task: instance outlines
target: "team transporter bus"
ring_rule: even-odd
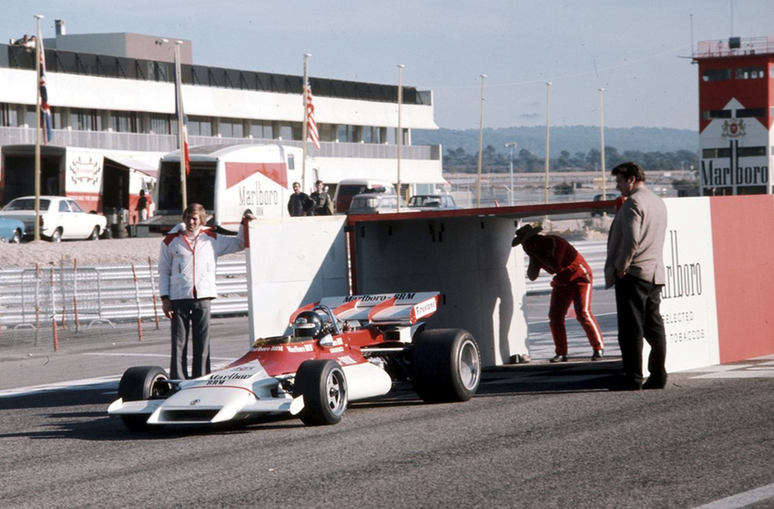
[[[236,232],[244,211],[249,208],[258,218],[276,218],[288,216],[287,205],[293,182],[302,183],[302,149],[273,144],[265,145],[241,145],[198,146],[190,149],[190,171],[186,178],[187,203],[200,203],[206,208],[208,224]],[[178,150],[165,156],[160,161],[157,186],[154,198],[156,203],[156,215],[143,223],[156,231],[166,231],[181,222],[182,210],[180,155]],[[306,193],[318,178],[318,171],[308,159],[306,167]]]

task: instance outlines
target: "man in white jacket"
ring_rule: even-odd
[[[188,329],[192,332],[193,353],[192,378],[197,378],[210,373],[210,353],[209,330],[211,300],[217,297],[215,270],[218,256],[245,250],[244,223],[239,227],[238,236],[228,236],[217,233],[213,228],[205,226],[206,212],[203,206],[192,202],[183,213],[183,227],[173,229],[164,239],[161,245],[158,266],[163,313],[171,320],[171,356],[170,379],[187,379],[186,339]],[[249,220],[256,219],[251,213],[246,212],[244,217]]]

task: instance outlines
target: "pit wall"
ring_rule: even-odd
[[[345,236],[346,216],[292,218],[274,221],[254,221],[249,228],[248,281],[251,338],[288,333],[288,318],[298,308],[327,296],[346,295],[350,286],[348,267],[352,265],[351,283],[355,294],[415,291],[441,291],[441,307],[427,323],[431,327],[467,328],[479,341],[484,366],[508,363],[513,355],[527,353],[526,292],[523,250],[509,246],[519,217],[535,215],[522,206],[472,211],[455,211],[455,215],[416,212],[408,217],[395,215],[352,222],[349,245]],[[741,196],[737,197],[666,198],[669,219],[664,255],[667,277],[661,308],[668,340],[667,370],[678,371],[774,354],[774,337],[771,326],[774,295],[774,196]],[[563,213],[563,205],[555,205],[550,213]]]

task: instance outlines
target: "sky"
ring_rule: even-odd
[[[312,77],[397,85],[400,65],[404,65],[403,85],[433,91],[436,125],[452,129],[478,129],[483,109],[483,127],[544,126],[548,115],[550,126],[599,125],[601,104],[605,127],[662,127],[698,130],[698,72],[690,57],[697,42],[738,37],[774,37],[774,0],[585,0],[581,1],[531,0],[313,0],[134,0],[121,2],[101,0],[0,0],[0,39],[4,42],[35,30],[35,15],[41,13],[43,38],[54,37],[54,19],[65,19],[67,34],[130,32],[191,41],[195,64],[297,75],[303,75],[303,53],[311,53],[309,72]]]

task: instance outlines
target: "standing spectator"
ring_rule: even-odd
[[[571,304],[574,304],[577,319],[584,330],[593,349],[591,360],[595,361],[603,359],[604,344],[599,326],[591,310],[593,276],[591,268],[581,254],[567,240],[554,235],[539,235],[543,228],[526,225],[517,230],[512,246],[522,245],[525,252],[529,257],[528,276],[531,281],[536,280],[541,269],[554,275],[551,285],[552,289],[549,311],[549,322],[555,346],[555,355],[549,362],[566,362],[568,351],[565,317]]]
[[[615,287],[619,334],[618,338],[623,362],[623,375],[620,382],[610,390],[663,389],[667,384],[665,330],[660,312],[661,290],[665,282],[665,270],[663,260],[663,252],[667,223],[667,209],[662,199],[645,187],[645,174],[641,167],[632,161],[616,166],[611,173],[616,179],[616,185],[625,200],[611,225],[608,241],[605,269],[606,288]],[[651,345],[651,351],[648,362],[649,378],[643,385],[642,347],[644,338]]]
[[[317,190],[310,195],[312,203],[312,211],[313,215],[317,216],[332,215],[333,211],[332,201],[329,195],[325,190],[323,181],[318,179],[315,184]]]
[[[145,191],[141,189],[139,192],[139,198],[137,203],[136,210],[139,214],[140,221],[144,221],[148,219],[148,200],[145,195]]]
[[[210,343],[209,338],[210,304],[217,295],[215,273],[218,256],[244,250],[244,220],[236,236],[225,236],[204,225],[206,214],[204,207],[197,203],[192,203],[184,210],[182,227],[175,229],[165,237],[161,245],[158,266],[161,299],[164,314],[171,320],[171,358],[170,379],[187,379],[187,360],[184,356],[188,329],[192,330],[193,354],[192,377],[197,378],[210,373]],[[249,221],[256,218],[247,210],[243,216]]]
[[[287,206],[290,216],[294,217],[310,215],[309,214],[312,208],[312,201],[306,193],[301,192],[300,185],[298,182],[293,182],[293,193],[290,197]]]

